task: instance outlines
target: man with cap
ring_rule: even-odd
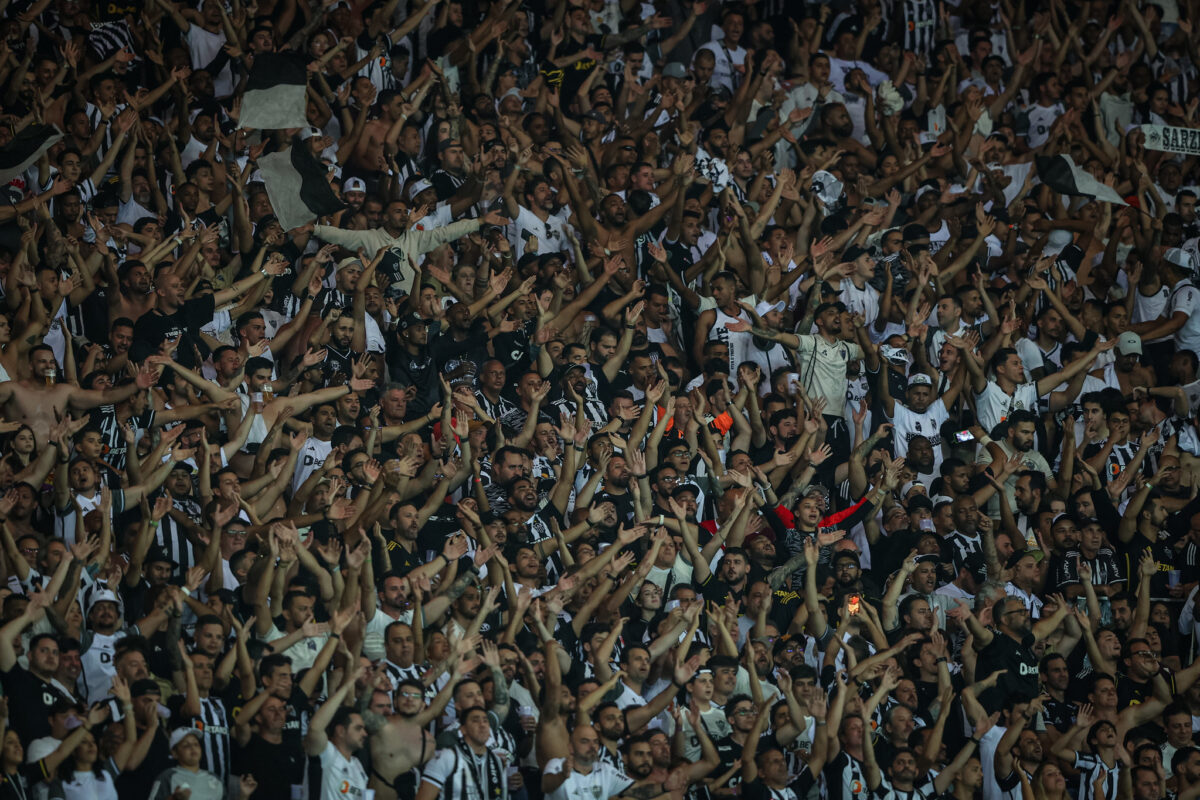
[[[388,347],[387,359],[389,371],[394,381],[403,386],[414,386],[417,392],[410,400],[410,405],[413,410],[424,412],[431,407],[437,384],[437,372],[429,345],[428,321],[416,312],[412,311],[401,316],[397,323],[395,342],[400,346]]]
[[[342,188],[342,198],[349,207],[352,212],[358,212],[361,208],[366,197],[367,186],[364,180],[358,177],[351,177],[344,182]]]
[[[168,742],[169,750],[177,765],[166,769],[158,775],[154,782],[148,800],[173,800],[188,792],[188,800],[225,800],[225,788],[220,778],[200,766],[202,751],[199,731],[189,727],[180,727],[171,732]],[[257,786],[250,774],[240,777],[238,798],[247,800]]]
[[[465,151],[462,144],[459,140],[451,138],[439,141],[437,145],[438,160],[440,164],[439,168],[432,174],[431,181],[437,193],[438,201],[446,201],[456,194],[463,185],[470,177],[465,165],[466,161]]]
[[[82,677],[87,690],[87,701],[91,703],[99,701],[108,695],[116,669],[114,662],[117,642],[128,634],[123,631],[120,602],[116,594],[106,588],[92,593],[86,609],[87,628],[80,633]],[[165,559],[158,550],[146,556],[148,562],[155,571]],[[169,562],[165,565],[169,578],[170,568]]]
[[[1095,377],[1101,379],[1106,385],[1119,390],[1126,396],[1133,394],[1135,387],[1153,387],[1157,382],[1154,371],[1140,363],[1143,353],[1142,338],[1132,331],[1126,331],[1118,336],[1114,360],[1102,368],[1091,373]]]
[[[955,405],[963,384],[963,378],[960,369],[947,391],[940,397],[936,396],[932,379],[927,373],[917,372],[909,377],[906,396],[907,404],[898,402],[894,399],[886,375],[878,381],[879,396],[883,409],[893,424],[894,453],[897,458],[907,456],[910,439],[919,435],[928,439],[933,450],[934,460],[930,473],[937,473],[943,457],[941,445],[941,427],[949,418],[948,407]]]

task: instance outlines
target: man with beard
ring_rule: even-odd
[[[976,399],[978,422],[985,432],[992,432],[1001,421],[1011,421],[1016,411],[1033,411],[1039,408],[1040,398],[1049,395],[1049,411],[1056,412],[1074,400],[1068,391],[1054,392],[1060,384],[1067,382],[1091,366],[1099,354],[1115,347],[1117,340],[1098,342],[1082,356],[1063,369],[1034,381],[1026,382],[1023,362],[1015,349],[1001,347],[992,357],[991,364],[996,380],[989,381],[977,356],[961,337],[948,337],[948,341],[962,353]]]
[[[693,163],[693,158],[686,155],[676,159],[672,166],[674,179],[670,185],[660,187],[661,202],[651,210],[630,220],[626,201],[617,193],[610,193],[601,201],[595,218],[590,214],[582,213],[576,215],[576,220],[584,235],[589,239],[596,240],[615,255],[623,257],[627,264],[637,264],[634,244],[642,235],[655,228],[681,198],[680,190],[685,184],[684,174],[689,171]],[[570,196],[570,206],[574,209],[584,209],[589,205],[579,191],[578,179],[564,169],[563,182]],[[587,159],[586,153],[581,151],[580,157]]]
[[[711,282],[712,296],[716,306],[701,312],[697,320],[693,343],[693,355],[699,363],[704,363],[704,345],[710,339],[728,344],[729,362],[729,376],[736,375],[737,366],[750,359],[751,319],[747,311],[738,303],[738,278],[733,272],[719,272]]]
[[[550,182],[542,176],[535,176],[526,182],[524,190],[525,205],[518,203],[514,195],[515,183],[523,169],[513,169],[505,181],[503,194],[506,211],[516,224],[516,239],[517,251],[513,257],[518,261],[524,256],[531,237],[536,238],[540,252],[564,250],[567,242],[565,232],[567,221],[560,213],[555,213],[556,197]],[[518,164],[523,168],[528,160],[527,154],[523,153],[518,156]]]
[[[877,763],[871,736],[864,736],[863,747],[866,785],[880,800],[899,800],[906,797],[929,797],[940,796],[949,789],[959,773],[973,757],[982,737],[993,727],[994,721],[988,716],[978,721],[972,734],[963,745],[953,761],[931,779],[919,776],[915,752],[906,747],[897,749],[884,778]],[[869,724],[869,717],[865,717],[866,704],[864,704],[864,722]]]
[[[1017,513],[1014,518],[1016,531],[1029,547],[1036,547],[1036,538],[1033,534],[1037,514],[1042,508],[1043,501],[1049,489],[1045,474],[1036,470],[1021,470],[1016,473],[1013,496]]]
[[[391,646],[389,632],[396,623],[411,623],[413,614],[409,597],[409,578],[390,572],[380,582],[377,590],[364,595],[368,610],[370,605],[375,605],[374,611],[366,614],[367,620],[364,634],[363,653],[373,660],[378,660]],[[411,645],[411,628],[408,632]]]
[[[759,750],[761,736],[771,716],[767,709],[760,709],[745,737],[741,753],[741,780],[738,795],[749,800],[802,800],[808,796],[816,782],[816,776],[826,767],[831,738],[818,729],[817,741],[808,762],[802,766],[798,775],[791,775],[786,753],[776,743]],[[855,793],[850,782],[846,782],[840,793],[831,794],[832,797],[854,797]],[[818,711],[817,725],[824,728],[824,714]],[[844,696],[844,684],[839,684],[839,694]],[[754,715],[752,703],[747,714]]]
[[[442,687],[430,702],[426,703],[426,687],[420,678],[405,678],[392,685],[394,715],[384,716],[370,709],[373,692],[362,692],[357,707],[369,735],[372,753],[371,788],[384,797],[407,798],[415,795],[421,767],[434,755],[436,745],[433,736],[427,729],[433,721],[439,718],[449,702],[454,689],[470,668],[478,663],[477,659],[457,660],[450,671],[437,676],[433,681],[443,680]],[[389,685],[387,670],[377,672],[372,681],[377,691]]]
[[[931,441],[931,436],[940,440],[940,434],[932,433],[927,435],[917,434],[909,436],[905,458],[905,468],[912,473],[914,481],[919,481],[927,487],[931,484],[938,469],[937,463],[941,460],[941,447],[935,447]],[[899,437],[896,437],[897,449],[900,450]]]
[[[634,782],[610,764],[598,760],[600,745],[598,734],[592,725],[576,725],[570,736],[570,750],[565,758],[553,758],[546,764],[542,780],[542,789],[548,800],[567,800],[571,798],[591,796],[609,798],[622,794]]]
[[[575,416],[580,405],[582,405],[585,418],[596,428],[604,427],[609,421],[607,409],[595,394],[587,375],[587,370],[582,364],[568,364],[559,375],[558,382],[563,397],[553,402],[556,412],[556,418],[566,415]]]
[[[835,597],[843,597],[848,595],[855,594],[869,601],[876,602],[880,596],[879,588],[871,577],[863,573],[860,554],[855,550],[838,550],[831,561],[835,583],[834,590]]]
[[[617,701],[600,705],[594,715],[594,724],[601,743],[598,761],[609,764],[620,770],[624,770],[619,745],[621,739],[634,732],[641,732],[648,723],[669,707],[676,696],[680,687],[694,672],[695,665],[683,664],[674,672],[672,684],[663,689],[648,702],[642,698],[643,686],[650,669],[651,653],[644,647],[638,645],[632,648],[634,654],[625,658],[622,663],[623,673],[615,673],[591,695],[580,702],[579,711],[586,713],[591,697],[603,697],[614,689],[614,683],[624,691]],[[705,749],[705,756],[712,755],[712,763],[716,763],[716,752]]]
[[[110,319],[122,318],[137,320],[155,306],[154,286],[148,270],[142,262],[134,260],[127,260],[118,268],[118,291],[109,291],[108,296]]]
[[[1005,670],[991,690],[979,699],[983,702],[991,695],[992,702],[984,702],[985,706],[999,707],[998,699],[1002,697],[1016,697],[1031,698],[1038,695],[1039,664],[1032,648],[1040,640],[1044,639],[1057,629],[1072,607],[1064,600],[1060,600],[1054,613],[1033,625],[1029,612],[1020,598],[1005,596],[994,604],[992,614],[995,628],[985,628],[961,600],[955,616],[962,616],[975,638],[974,645],[979,654],[977,680],[981,680],[1000,670]]]
[[[818,332],[814,335],[796,335],[733,321],[727,327],[732,331],[748,331],[754,335],[780,343],[797,352],[798,363],[808,365],[799,375],[808,397],[825,399],[826,403],[822,413],[829,428],[826,438],[834,456],[822,471],[831,474],[835,464],[845,462],[849,457],[851,446],[850,434],[843,415],[847,393],[847,367],[850,362],[865,359],[868,371],[878,371],[879,363],[876,349],[867,336],[865,327],[855,322],[852,342],[843,338],[842,312],[846,309],[841,303],[826,302],[817,306],[813,315]]]
[[[1034,411],[1022,409],[1013,412],[1007,417],[1004,438],[998,441],[987,439],[976,460],[976,469],[981,470],[988,465],[992,465],[992,471],[1004,488],[1004,499],[1011,508],[1016,505],[1015,490],[1017,470],[1011,471],[1004,479],[998,474],[996,465],[1004,465],[1015,457],[1019,462],[1018,469],[1038,471],[1044,476],[1047,487],[1054,489],[1057,484],[1050,466],[1044,457],[1035,448],[1036,426],[1037,418]],[[987,503],[988,514],[994,519],[998,519],[1000,498],[998,494]]]

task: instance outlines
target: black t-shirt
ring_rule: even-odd
[[[263,798],[286,798],[294,796],[291,788],[304,783],[304,753],[301,744],[289,744],[286,732],[282,744],[273,744],[256,735],[251,738],[245,747],[235,746],[232,773],[239,776],[251,773],[259,784],[255,794],[262,793]]]
[[[994,691],[986,694],[995,694],[993,701],[997,709],[1002,698],[1015,695],[1031,699],[1039,694],[1039,662],[1032,650],[1035,641],[1032,634],[1027,634],[1019,643],[1004,633],[996,631],[992,642],[979,653],[977,679],[981,680],[999,670],[1008,670],[999,679]]]
[[[152,786],[159,775],[175,763],[170,754],[168,736],[164,722],[157,728],[146,757],[136,769],[123,772],[117,777],[115,783],[119,797],[149,797]]]
[[[72,701],[54,686],[40,679],[23,667],[16,665],[10,672],[0,674],[0,684],[9,700],[10,708],[9,718],[11,727],[16,731],[23,744],[27,746],[30,741],[50,735],[49,712],[58,700]]]
[[[180,336],[177,352],[177,361],[184,366],[192,369],[197,366],[197,349],[201,360],[207,356],[209,351],[200,334],[200,328],[213,320],[215,305],[214,294],[208,294],[185,301],[175,313],[164,314],[154,309],[142,315],[136,322],[134,328],[134,343],[131,349],[131,359],[142,360],[147,355],[155,353],[164,341]]]

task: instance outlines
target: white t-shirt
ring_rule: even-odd
[[[1006,419],[1014,410],[1027,410],[1037,413],[1039,400],[1036,383],[1031,382],[1017,385],[1011,397],[1004,392],[995,381],[989,381],[984,391],[976,396],[977,414],[979,422],[986,432],[990,433],[995,426]]]
[[[923,436],[930,440],[934,455],[934,473],[938,472],[942,460],[940,426],[948,419],[948,411],[943,400],[939,397],[922,413],[918,413],[899,401],[895,402],[893,418],[895,457],[903,457],[907,455],[909,441],[916,436]]]
[[[325,749],[320,753],[321,781],[321,791],[319,797],[324,798],[348,797],[361,798],[366,796],[368,777],[360,761],[352,755],[347,760],[332,742],[327,742]]]
[[[195,24],[191,24],[185,35],[187,41],[192,70],[205,68],[222,50],[227,41],[224,31],[212,33]],[[216,98],[228,97],[233,91],[233,78],[230,63],[226,62],[219,72],[213,76],[213,91]]]
[[[1039,105],[1032,105],[1027,112],[1029,127],[1026,135],[1028,147],[1032,149],[1040,146],[1048,140],[1050,128],[1058,117],[1064,113],[1064,109],[1061,103],[1057,103],[1052,106],[1046,107]]]
[[[310,437],[306,441],[298,458],[292,486],[293,495],[318,466],[322,465],[332,450],[332,441],[323,441]]]
[[[1177,350],[1189,350],[1200,353],[1200,313],[1200,290],[1190,282],[1183,282],[1175,287],[1170,299],[1169,316],[1173,316],[1177,312],[1184,312],[1188,318],[1184,324],[1174,335]]]
[[[521,205],[515,221],[517,231],[516,242],[517,251],[515,256],[518,261],[525,253],[526,239],[523,234],[527,233],[537,239],[537,253],[560,252],[569,248],[565,233],[568,224],[565,217],[553,214],[549,215],[544,222],[532,211]]]
[[[732,94],[741,78],[735,79],[735,72],[740,76],[742,70],[735,70],[733,66],[744,66],[747,51],[743,47],[739,46],[731,48],[724,41],[712,41],[699,48],[713,53],[715,61],[714,71],[710,79],[710,87],[715,88],[726,87]]]
[[[846,366],[849,362],[863,358],[862,350],[857,343],[838,340],[831,344],[822,337],[815,335],[800,335],[798,346],[798,360],[800,377],[806,391],[811,397],[823,397],[827,403],[823,413],[827,416],[842,416],[845,404],[847,383]]]
[[[575,770],[558,789],[547,795],[548,800],[595,800],[599,798],[607,799],[619,794],[632,785],[633,781],[611,764],[598,762],[594,764],[590,773],[586,775]],[[565,767],[565,759],[557,758],[547,763],[543,774],[549,775],[562,773]]]

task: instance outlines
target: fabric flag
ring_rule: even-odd
[[[12,140],[0,150],[0,184],[6,184],[31,166],[51,147],[62,138],[62,134],[55,126],[42,124],[31,124],[16,132]]]
[[[1140,126],[1144,136],[1145,149],[1189,155],[1200,155],[1200,130],[1182,127],[1150,124],[1144,124]]]
[[[248,78],[241,107],[239,127],[267,130],[305,127],[309,125],[306,116],[306,90],[307,78],[306,63],[302,55],[291,53],[263,53],[256,57]]]
[[[311,151],[309,144],[294,138],[292,146],[286,151],[273,153],[258,159],[257,163],[276,216],[285,231],[299,227],[319,217],[335,213],[344,207],[327,180],[327,169]]]
[[[1068,155],[1057,155],[1055,156],[1040,156],[1036,158],[1037,171],[1041,181],[1057,192],[1071,196],[1080,196],[1120,205],[1128,205],[1124,199],[1112,188],[1105,185],[1077,166]]]

